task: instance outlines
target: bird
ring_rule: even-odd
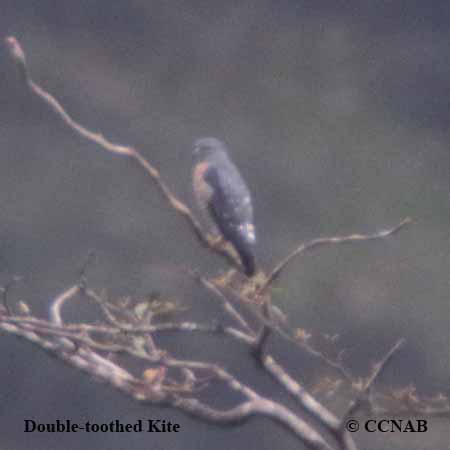
[[[194,141],[194,165],[192,173],[194,195],[201,210],[208,212],[203,214],[212,219],[214,233],[219,232],[224,239],[232,244],[239,256],[246,275],[250,277],[254,275],[256,271],[254,248],[256,241],[253,213],[253,207],[250,192],[239,171],[228,155],[228,149],[225,143],[215,137],[203,137]]]

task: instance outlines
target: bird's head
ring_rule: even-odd
[[[205,137],[197,139],[194,143],[194,149],[193,153],[195,158],[200,159],[204,159],[210,156],[217,155],[227,155],[227,150],[226,145],[218,139],[213,137]]]

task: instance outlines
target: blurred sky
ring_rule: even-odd
[[[299,242],[315,237],[381,230],[411,215],[415,224],[388,240],[318,250],[294,262],[279,279],[273,300],[290,315],[292,323],[315,333],[340,334],[340,345],[348,349],[350,368],[361,377],[398,337],[404,336],[409,343],[388,369],[382,381],[387,386],[417,385],[421,393],[449,392],[450,222],[449,187],[450,5],[443,1],[190,1],[0,1],[0,38],[14,34],[25,48],[32,76],[59,98],[73,117],[117,142],[136,146],[160,171],[180,198],[193,206],[190,184],[191,144],[199,136],[212,135],[225,139],[253,194],[258,238],[257,257],[262,268],[269,268]],[[73,134],[47,107],[25,91],[3,47],[0,54],[0,284],[19,274],[25,277],[14,298],[27,300],[35,313],[46,314],[50,300],[76,280],[79,268],[91,248],[97,255],[88,275],[93,288],[107,288],[111,296],[142,295],[157,291],[198,307],[205,317],[213,313],[205,296],[177,269],[190,266],[214,275],[224,270],[223,261],[206,253],[148,180],[131,162],[111,155]],[[221,439],[226,447],[299,448],[285,431],[258,419],[239,429],[215,429],[170,411],[144,408],[11,337],[1,337],[3,359],[0,416],[1,441],[5,449],[79,449],[81,445],[102,448],[210,448]],[[183,434],[158,436],[134,435],[26,435],[21,431],[24,417],[48,422],[57,418],[131,421],[151,414],[181,423]],[[427,436],[358,436],[361,448],[398,449],[442,449],[450,440],[448,426],[436,420]],[[205,358],[223,347],[227,366],[251,381],[255,368],[241,349],[220,340],[207,346],[198,337],[191,344],[172,342],[182,350],[205,348]],[[297,368],[300,358],[284,343],[274,343],[287,364]],[[85,303],[68,307],[74,319],[92,312]],[[269,391],[274,388],[263,376],[256,382]]]

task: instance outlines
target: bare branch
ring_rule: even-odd
[[[220,411],[206,405],[195,399],[176,398],[178,399],[170,404],[205,421],[216,424],[227,425],[233,425],[242,424],[253,416],[258,415],[265,416],[279,423],[285,427],[301,440],[309,449],[315,449],[332,450],[332,447],[314,429],[283,406],[274,402],[261,399],[244,402],[236,407],[226,411]]]
[[[256,405],[255,411],[272,418],[292,431],[299,437],[312,449],[327,449],[331,450],[332,448],[329,444],[325,442],[319,433],[315,431],[312,427],[302,420],[296,415],[282,405],[268,400],[265,400]]]
[[[284,368],[276,362],[272,356],[268,355],[261,359],[262,365],[277,382],[284,387],[287,392],[299,403],[305,412],[315,419],[321,424],[326,427],[331,434],[336,437],[336,430],[340,430],[341,422],[335,415],[313,397],[306,389],[290,376]],[[356,446],[350,434],[345,429],[337,439],[345,450],[356,450]]]
[[[308,250],[324,245],[349,243],[379,239],[391,236],[399,231],[405,226],[412,222],[411,218],[405,218],[397,225],[392,228],[371,234],[354,234],[347,236],[340,236],[324,238],[318,238],[302,244],[289,254],[274,267],[267,277],[266,281],[261,285],[257,293],[259,295],[263,294],[266,290],[281,273],[285,268],[294,258]]]
[[[79,285],[75,285],[65,291],[55,299],[50,309],[50,317],[52,322],[57,325],[63,325],[61,314],[61,309],[65,302],[73,297],[78,293],[79,293],[80,289]]]
[[[254,332],[249,325],[242,315],[236,310],[229,300],[217,286],[211,281],[202,276],[198,272],[187,269],[187,272],[192,278],[201,283],[204,287],[210,291],[220,300],[222,307],[226,313],[244,329],[249,336],[254,335]]]
[[[3,305],[6,311],[10,314],[12,313],[8,303],[8,295],[13,286],[23,279],[19,276],[13,276],[4,286],[0,286],[0,291]]]
[[[341,424],[338,418],[309,394],[305,387],[301,386],[298,382],[291,377],[281,365],[277,363],[271,355],[268,355],[262,358],[262,364],[267,371],[279,384],[283,386],[286,390],[304,409],[309,414],[318,420],[332,430],[336,429]]]
[[[264,349],[272,331],[272,327],[267,325],[263,323],[256,339],[253,345],[253,353],[257,360],[261,362],[263,357]],[[265,320],[270,321],[270,312],[269,314],[270,301],[265,301],[262,306],[262,314]]]
[[[195,361],[182,361],[174,359],[161,352],[158,362],[168,367],[195,370],[201,370],[212,373],[216,378],[225,383],[231,389],[241,394],[246,400],[233,409],[226,411],[221,411],[210,407],[193,398],[187,399],[180,397],[176,392],[182,392],[182,386],[159,383],[157,385],[135,377],[116,364],[101,356],[92,350],[97,345],[86,338],[82,341],[89,346],[78,346],[75,351],[62,346],[59,333],[53,333],[57,339],[45,338],[30,329],[25,329],[16,324],[0,320],[0,328],[9,333],[13,333],[30,341],[42,348],[53,353],[66,362],[106,382],[139,400],[152,403],[166,403],[211,423],[226,425],[240,423],[255,415],[265,416],[283,425],[302,441],[310,449],[332,449],[317,431],[282,405],[259,396],[254,390],[239,381],[233,376],[217,365]],[[142,359],[146,359],[143,354],[138,352],[134,353],[128,349],[129,353]],[[81,340],[80,336],[70,336]],[[109,350],[107,345],[103,350]],[[56,299],[60,303],[60,296]]]
[[[79,369],[101,378],[110,383],[121,390],[128,389],[130,385],[133,381],[134,377],[122,368],[116,365],[87,348],[78,347],[76,352],[73,351],[74,345],[65,345],[68,340],[64,339],[45,338],[36,332],[30,329],[25,329],[15,324],[0,319],[0,327],[3,331],[17,335],[31,342],[41,348],[55,354],[63,360]]]
[[[202,283],[206,287],[217,296],[218,296],[223,303],[224,308],[231,316],[238,315],[235,319],[239,322],[244,319],[231,304],[232,301],[238,301],[240,305],[252,314],[252,316],[258,320],[261,326],[258,335],[252,331],[247,340],[252,343],[252,352],[259,360],[263,355],[263,348],[272,332],[278,333],[278,335],[302,349],[312,356],[319,359],[332,368],[338,371],[345,380],[352,383],[352,376],[348,369],[344,366],[340,360],[335,360],[329,357],[319,349],[314,347],[307,341],[298,337],[296,332],[292,333],[292,331],[283,329],[272,321],[272,317],[273,305],[271,305],[270,299],[265,299],[262,305],[255,304],[249,299],[243,297],[241,293],[227,286],[226,293],[231,295],[226,296],[216,285],[215,283],[204,278],[192,271],[190,275],[198,278]],[[229,312],[227,308],[231,308]]]
[[[152,179],[159,190],[174,210],[184,218],[203,246],[218,254],[227,260],[231,264],[239,267],[237,260],[227,248],[227,246],[217,244],[208,235],[204,233],[199,222],[195,217],[189,207],[177,198],[169,188],[162,178],[159,171],[142,156],[140,152],[130,146],[119,145],[110,141],[101,134],[91,131],[72,118],[61,104],[56,98],[34,81],[30,75],[26,62],[26,55],[17,39],[12,36],[8,36],[5,41],[11,57],[18,67],[24,82],[32,93],[47,104],[63,121],[70,128],[80,136],[98,145],[108,152],[129,157],[135,161]]]
[[[359,394],[356,399],[352,401],[342,419],[340,426],[340,431],[344,430],[346,420],[351,416],[356,413],[358,409],[362,406],[363,401],[366,399],[369,392],[378,377],[380,377],[382,373],[386,368],[393,357],[401,348],[406,342],[405,338],[400,338],[394,345],[378,363],[374,364],[372,372],[360,388]]]
[[[391,389],[387,392],[379,392],[373,393],[370,397],[370,413],[379,416],[387,416],[385,415],[398,416],[407,415],[408,417],[415,416],[424,417],[422,416],[433,417],[450,417],[450,399],[446,395],[439,393],[432,396],[424,396],[417,393],[415,386],[409,385],[404,388],[396,389]]]

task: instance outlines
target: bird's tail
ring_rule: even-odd
[[[255,274],[256,270],[256,265],[253,250],[250,244],[239,239],[235,244],[236,249],[239,254],[244,270],[245,274],[249,277],[251,277]]]

